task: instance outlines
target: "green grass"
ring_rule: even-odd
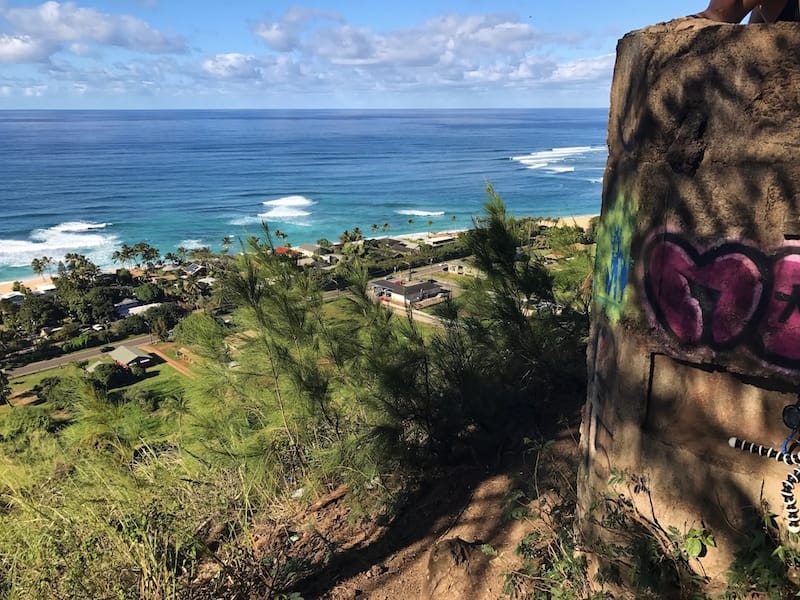
[[[339,298],[325,302],[323,306],[323,313],[325,317],[337,320],[345,320],[349,319],[351,314],[349,310],[350,302],[347,298],[343,298],[339,297]]]
[[[183,389],[183,381],[186,377],[165,363],[147,369],[147,377],[130,385],[115,390],[146,390],[157,393],[162,396],[168,396]]]
[[[12,390],[12,396],[31,390],[39,384],[43,380],[49,377],[63,377],[74,372],[75,367],[72,363],[37,372],[33,374],[10,378],[9,382]]]

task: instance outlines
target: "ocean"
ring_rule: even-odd
[[[287,241],[297,245],[325,237],[335,242],[343,231],[359,227],[366,236],[465,229],[482,210],[487,182],[492,184],[514,215],[559,216],[599,214],[602,176],[606,160],[607,109],[517,109],[513,110],[345,110],[0,111],[0,282],[32,276],[31,259],[49,255],[57,260],[70,251],[85,254],[102,267],[112,267],[111,253],[122,244],[144,241],[164,252],[203,246],[219,251],[224,235],[236,240],[259,234],[262,220],[288,235]]]

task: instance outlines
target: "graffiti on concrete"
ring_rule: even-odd
[[[612,331],[603,325],[598,325],[594,334],[591,346],[593,350],[593,357],[589,367],[589,390],[587,406],[588,412],[588,430],[589,456],[593,457],[595,452],[599,449],[604,452],[608,453],[613,438],[608,407],[609,400],[613,395],[613,385],[616,372],[616,343]]]
[[[651,312],[658,324],[683,346],[706,347],[718,352],[743,346],[770,366],[800,370],[800,246],[786,246],[770,256],[754,247],[737,242],[727,242],[703,252],[684,237],[675,233],[663,233],[652,238],[644,249],[645,290]]]
[[[626,196],[621,196],[609,209],[604,212],[598,228],[596,253],[596,263],[594,283],[594,298],[604,308],[605,312],[612,321],[616,321],[623,315],[626,298],[626,291],[630,273],[631,263],[630,251],[634,222],[634,209],[632,200]]]

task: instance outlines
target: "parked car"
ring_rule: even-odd
[[[110,352],[114,350],[114,347],[112,346],[104,346],[100,348],[100,352],[103,353],[105,353]]]

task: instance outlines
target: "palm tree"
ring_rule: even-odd
[[[373,233],[377,233],[379,231],[380,227],[376,224],[372,224],[371,226],[371,230]]]
[[[409,218],[407,222],[410,226],[411,225],[414,223],[414,220],[410,218]]]
[[[112,261],[121,263],[124,266],[131,262],[135,255],[134,249],[126,243],[123,243],[119,250],[115,250],[112,255]]]
[[[44,256],[40,259],[43,269],[47,271],[48,275],[52,275],[53,257]]]
[[[37,276],[38,275],[42,275],[43,271],[43,266],[39,258],[34,258],[31,262],[31,268]]]

